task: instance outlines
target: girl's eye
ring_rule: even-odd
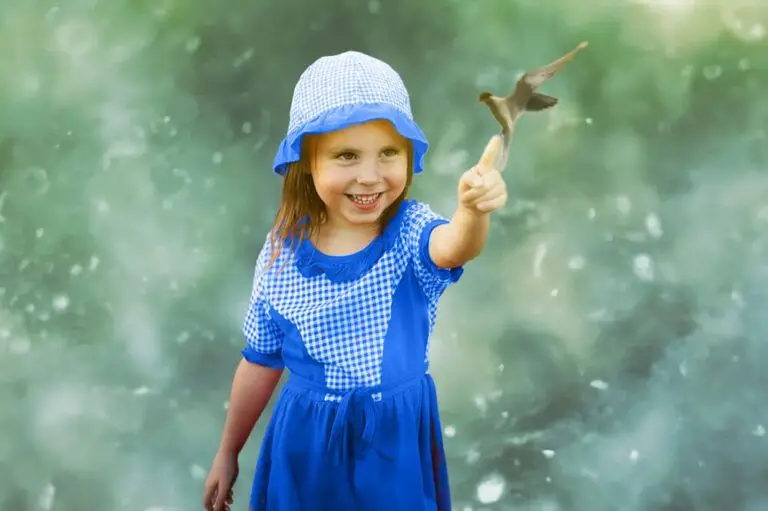
[[[397,156],[400,152],[398,149],[394,148],[388,148],[383,151],[383,155],[386,157],[392,157]]]
[[[347,151],[343,152],[342,152],[337,155],[337,158],[344,161],[350,161],[357,157],[354,153]]]

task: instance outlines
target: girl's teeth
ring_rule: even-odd
[[[376,201],[380,194],[376,194],[372,195],[352,195],[353,202],[354,201],[361,204],[370,204]]]

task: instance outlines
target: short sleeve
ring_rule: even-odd
[[[241,353],[246,360],[253,363],[276,369],[281,369],[285,366],[282,357],[283,332],[269,314],[269,305],[264,293],[264,288],[267,272],[267,265],[270,259],[270,245],[268,236],[257,260],[254,275],[251,295],[243,326],[243,331],[247,344]]]
[[[438,267],[431,258],[429,252],[430,235],[437,226],[449,223],[449,220],[436,213],[425,203],[413,201],[404,216],[402,229],[403,239],[418,280],[422,288],[429,299],[437,299],[449,285],[458,281],[463,272],[463,266],[449,269]]]

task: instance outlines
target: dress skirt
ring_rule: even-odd
[[[291,373],[280,394],[262,442],[251,494],[250,511],[449,511],[451,507],[448,477],[434,381],[428,373],[392,385],[354,390],[343,394],[332,391],[317,383]]]

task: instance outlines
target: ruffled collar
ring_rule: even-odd
[[[329,280],[336,282],[346,282],[358,279],[374,266],[381,257],[396,243],[403,215],[410,202],[406,200],[402,202],[397,212],[384,228],[382,233],[375,238],[364,248],[354,253],[340,256],[327,255],[314,247],[310,240],[304,239],[295,247],[294,262],[297,269],[304,277],[310,278],[325,274]],[[286,244],[290,244],[292,240],[286,240]]]

